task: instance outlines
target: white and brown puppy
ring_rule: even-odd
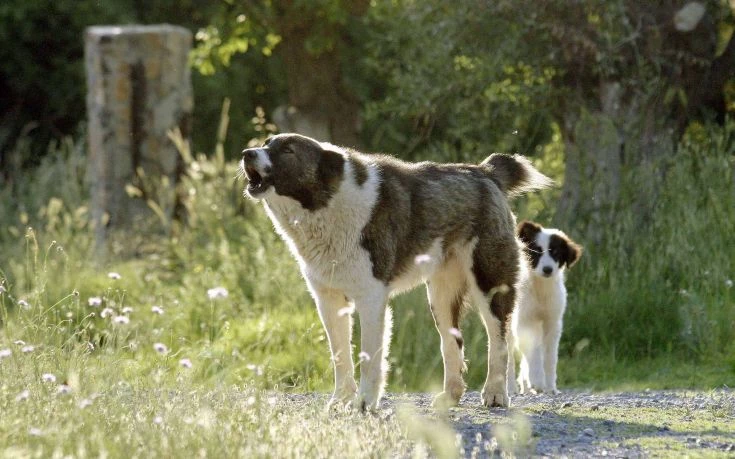
[[[508,204],[507,196],[546,186],[551,182],[522,157],[494,154],[478,165],[465,164],[407,163],[385,155],[367,155],[295,134],[279,134],[268,139],[262,147],[245,149],[240,170],[248,179],[245,195],[263,203],[265,210],[297,260],[316,305],[328,337],[334,365],[335,389],[330,403],[352,403],[361,410],[377,408],[384,389],[391,324],[388,297],[425,282],[430,306],[440,336],[444,367],[444,391],[437,398],[444,403],[457,404],[465,389],[461,373],[464,365],[463,342],[459,328],[463,303],[472,303],[483,317],[489,338],[488,373],[481,399],[486,406],[507,406],[509,402],[506,385],[508,354],[505,335],[515,302],[515,285],[519,276],[520,248],[514,233],[515,221]],[[355,382],[351,342],[353,308],[358,313],[361,327],[361,364],[359,392]]]
[[[521,281],[518,286],[518,303],[512,317],[512,332],[511,337],[515,339],[515,347],[521,353],[520,373],[518,382],[521,393],[529,391],[558,393],[556,382],[557,378],[556,368],[557,364],[559,343],[562,332],[563,315],[566,307],[567,295],[564,279],[565,268],[574,265],[582,254],[582,248],[562,232],[556,229],[548,229],[532,222],[524,221],[519,224],[517,229],[518,237],[523,243],[526,256],[526,264]]]

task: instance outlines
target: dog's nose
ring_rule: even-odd
[[[244,160],[245,159],[253,160],[257,158],[257,153],[256,149],[246,149],[242,152]]]
[[[546,275],[550,275],[552,273],[553,269],[553,268],[549,266],[545,266],[542,268],[542,272]]]

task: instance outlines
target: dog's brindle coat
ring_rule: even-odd
[[[282,134],[269,138],[262,147],[244,150],[241,171],[249,180],[245,194],[264,203],[265,210],[297,259],[326,331],[335,367],[335,390],[331,402],[355,402],[360,409],[376,409],[384,388],[391,323],[387,301],[391,295],[425,283],[434,320],[440,334],[444,368],[444,391],[437,397],[442,403],[457,404],[465,388],[461,373],[464,367],[463,342],[459,331],[462,306],[467,303],[476,306],[487,328],[489,344],[487,377],[481,398],[486,406],[509,406],[506,384],[508,355],[505,333],[515,300],[515,285],[518,279],[520,248],[514,234],[515,220],[507,202],[507,196],[546,186],[551,181],[537,171],[523,157],[493,154],[479,165],[461,164],[407,163],[388,156],[364,154],[294,134]],[[355,382],[351,348],[351,305],[359,313],[361,328],[361,364],[359,394]]]

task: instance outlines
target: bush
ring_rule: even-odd
[[[699,358],[720,354],[735,338],[735,308],[732,284],[735,274],[735,250],[731,230],[735,225],[735,195],[733,169],[735,158],[735,121],[729,120],[724,127],[693,125],[673,155],[626,173],[623,179],[623,194],[646,193],[654,199],[649,215],[641,215],[635,207],[621,207],[612,226],[600,229],[600,242],[588,244],[580,263],[569,275],[569,304],[565,329],[563,353],[571,354],[576,343],[589,338],[591,352],[611,353],[621,358],[653,357],[675,351]],[[623,197],[621,206],[634,200]]]
[[[243,184],[234,180],[236,164],[226,160],[221,144],[211,156],[185,153],[188,173],[180,185],[188,215],[188,225],[174,227],[170,238],[136,234],[127,238],[116,256],[102,266],[91,258],[93,236],[87,220],[86,197],[77,178],[84,176],[84,149],[74,142],[64,142],[26,179],[17,206],[9,199],[0,200],[0,285],[0,320],[14,339],[82,353],[92,359],[100,353],[119,356],[126,369],[143,366],[155,343],[164,343],[173,355],[189,356],[197,362],[197,375],[208,382],[238,382],[258,378],[268,387],[329,390],[332,382],[327,341],[314,306],[293,259],[261,209],[241,196]],[[670,159],[627,175],[625,189],[632,193],[655,180],[659,186],[654,210],[643,227],[634,209],[620,208],[618,223],[602,232],[599,244],[589,243],[580,263],[568,274],[569,304],[562,341],[562,368],[574,375],[576,358],[590,355],[601,369],[616,361],[632,362],[669,354],[707,365],[733,350],[735,315],[733,288],[735,251],[730,230],[735,227],[733,177],[735,123],[731,121],[724,127],[694,128]],[[393,390],[425,390],[441,385],[441,359],[438,340],[422,288],[393,300],[395,323],[390,384]],[[468,314],[464,324],[469,387],[479,388],[485,377],[486,335],[475,313]],[[521,216],[551,220],[547,203],[530,199],[513,204]],[[552,144],[543,159],[545,168],[557,162],[559,153]],[[223,286],[230,295],[211,299],[207,290]],[[115,317],[129,316],[129,323],[115,323]],[[124,256],[135,245],[137,257]],[[108,277],[108,271],[120,274],[119,280]],[[92,298],[99,298],[99,306],[89,305]]]

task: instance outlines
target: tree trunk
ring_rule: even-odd
[[[275,26],[282,38],[278,49],[285,65],[289,99],[288,106],[279,108],[274,115],[274,120],[281,131],[290,131],[346,146],[358,146],[360,125],[360,103],[345,84],[342,70],[343,60],[342,51],[346,36],[345,25],[338,22],[331,22],[323,17],[315,17],[312,10],[306,11],[292,5],[290,0],[282,0],[280,6],[281,14],[277,17]],[[369,6],[369,1],[361,0],[348,3],[345,13],[354,16],[364,15]],[[320,49],[311,49],[306,45],[311,42],[321,42]]]
[[[565,146],[565,179],[557,216],[560,224],[574,223],[577,227],[584,228],[592,241],[600,237],[599,228],[616,219],[616,210],[622,206],[635,209],[639,225],[645,223],[655,201],[658,179],[665,171],[654,170],[660,158],[673,152],[679,139],[691,121],[713,113],[720,117],[725,114],[724,84],[735,75],[735,40],[731,39],[720,55],[715,57],[716,23],[708,14],[691,15],[692,3],[672,1],[662,5],[628,2],[626,8],[627,24],[638,24],[629,39],[635,46],[611,51],[606,49],[596,30],[575,23],[579,36],[569,33],[569,24],[559,11],[559,26],[558,49],[563,50],[565,75],[556,83],[567,89],[557,111]],[[616,68],[600,68],[600,56],[615,52]],[[632,184],[623,182],[636,175],[646,171],[651,180]],[[584,18],[576,18],[576,22],[586,24]]]
[[[89,176],[91,187],[91,215],[94,222],[98,249],[104,254],[109,233],[113,230],[123,231],[135,228],[155,214],[165,227],[170,223],[176,203],[174,188],[181,168],[180,154],[167,136],[168,131],[178,127],[184,136],[189,135],[193,104],[188,55],[191,45],[191,33],[184,28],[162,25],[158,26],[94,27],[87,29],[85,37],[85,57],[88,86],[87,105],[89,121]]]

